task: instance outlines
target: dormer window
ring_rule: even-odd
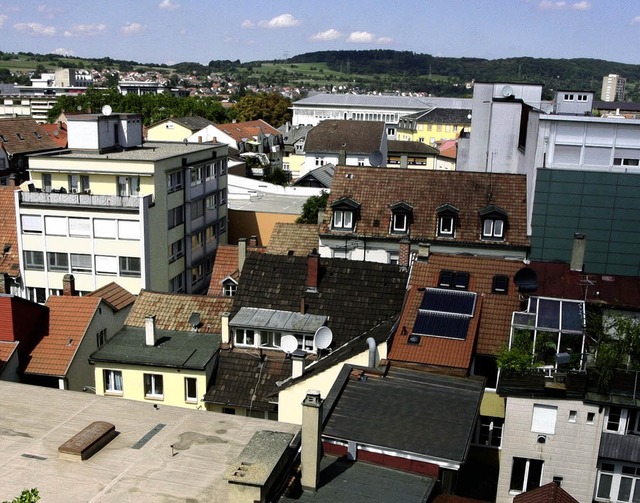
[[[350,231],[354,230],[357,217],[357,211],[359,210],[360,204],[353,200],[347,197],[345,197],[335,201],[331,204],[332,212],[333,212],[331,225],[333,230],[342,231]]]
[[[438,220],[437,235],[440,237],[448,237],[452,238],[455,237],[456,225],[458,221],[459,209],[449,204],[445,204],[437,208]]]
[[[408,233],[410,224],[411,222],[413,207],[404,202],[399,202],[392,205],[391,208],[392,215],[391,222],[391,233],[402,234]]]
[[[222,284],[223,288],[223,296],[226,297],[234,297],[237,291],[237,282],[235,281],[231,278],[226,278],[228,279],[223,280]]]
[[[482,224],[482,239],[491,240],[504,240],[507,223],[507,213],[500,208],[494,205],[490,205],[483,209],[479,212]]]

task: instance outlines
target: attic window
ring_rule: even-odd
[[[492,288],[492,293],[501,293],[506,294],[508,291],[509,281],[509,277],[504,275],[497,275],[493,277]]]
[[[35,135],[36,139],[41,139],[41,135],[36,131],[35,133],[34,131],[34,137]]]
[[[502,209],[494,205],[490,205],[479,211],[482,224],[482,239],[497,240],[504,240],[505,234],[505,229],[507,225],[507,213]]]
[[[413,208],[408,204],[404,202],[399,202],[391,206],[392,215],[390,232],[397,234],[406,234],[409,230],[409,226],[410,226]]]
[[[16,137],[17,136],[19,140],[25,140],[24,136],[20,133],[16,133]]]
[[[458,219],[459,209],[449,204],[445,204],[437,208],[438,218],[438,222],[437,235],[441,237],[455,237],[456,225]]]
[[[0,141],[4,142],[8,142],[9,141],[5,135],[1,135],[0,133]]]
[[[460,290],[468,290],[469,284],[470,275],[468,272],[464,272],[447,270],[442,270],[440,273],[438,285],[441,288],[448,288]]]

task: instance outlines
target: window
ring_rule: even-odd
[[[183,256],[184,252],[183,245],[183,240],[181,239],[176,241],[169,246],[169,262],[172,262],[179,258]]]
[[[25,233],[42,233],[43,229],[42,218],[37,215],[21,215],[22,231]]]
[[[219,205],[222,205],[226,203],[226,191],[225,189],[221,189],[218,194]]]
[[[574,95],[572,94],[564,94],[563,99],[565,101],[574,101]]]
[[[438,235],[442,236],[449,237],[453,236],[455,227],[454,224],[456,219],[452,216],[444,215],[439,218]]]
[[[569,412],[569,416],[568,418],[569,422],[574,422],[574,424],[577,420],[577,411],[575,410],[570,410]]]
[[[140,181],[138,176],[117,176],[117,186],[119,196],[131,196],[138,195],[140,187]]]
[[[251,329],[235,328],[235,344],[239,345],[250,346],[255,346],[255,331]]]
[[[481,416],[479,420],[476,432],[476,436],[475,443],[479,445],[491,447],[500,447],[501,443],[502,431],[505,419],[497,417],[491,417]]]
[[[260,346],[264,347],[279,348],[281,344],[281,338],[282,334],[280,332],[268,331],[260,331]]]
[[[231,297],[235,295],[237,291],[237,284],[231,280],[227,280],[229,281],[223,283],[223,296],[227,297]]]
[[[405,233],[408,229],[408,225],[409,215],[402,213],[394,213],[392,219],[392,232],[401,233]]]
[[[503,238],[504,234],[504,221],[501,219],[494,219],[488,218],[483,221],[483,227],[482,238],[491,238],[496,239]]]
[[[640,165],[640,161],[639,159],[635,159],[625,158],[615,157],[613,163],[616,166],[636,166],[636,167]]]
[[[191,187],[196,186],[202,183],[203,179],[203,172],[202,167],[198,167],[194,168],[191,168],[190,172],[191,180]]]
[[[184,185],[184,177],[182,171],[175,171],[167,175],[167,186],[168,192],[172,192],[183,189]]]
[[[215,178],[215,173],[216,171],[214,165],[210,163],[205,165],[205,179],[208,180]]]
[[[91,222],[89,218],[81,218],[69,217],[68,221],[69,229],[69,236],[76,236],[91,237]]]
[[[96,238],[117,239],[117,220],[99,219],[95,218],[93,222],[94,224],[94,237]]]
[[[578,94],[577,97],[577,101],[581,101],[584,102],[588,101],[588,95],[584,94]]]
[[[104,389],[105,393],[122,394],[123,392],[123,388],[122,375],[121,371],[111,370],[103,370],[104,382]]]
[[[65,217],[45,216],[45,235],[50,235],[67,236],[67,218]]]
[[[197,218],[202,217],[204,214],[204,202],[203,200],[199,200],[192,203],[191,204],[191,219],[193,220]]]
[[[543,466],[544,462],[542,460],[514,457],[513,461],[510,485],[510,491],[517,492],[524,492],[539,487],[541,481]]]
[[[97,274],[118,274],[118,262],[117,257],[113,256],[106,256],[96,255],[95,259],[96,271]]]
[[[79,177],[77,174],[70,174],[72,175],[68,175],[68,191],[71,193],[77,193],[78,191]]]
[[[185,377],[185,401],[189,403],[197,403],[198,401],[197,379],[192,377]]]
[[[81,175],[80,178],[80,190],[85,193],[88,193],[90,190],[90,179],[88,175]]]
[[[192,286],[193,286],[200,282],[204,277],[204,265],[202,264],[198,264],[200,265],[194,267],[191,269],[192,279]]]
[[[141,265],[140,258],[136,257],[120,257],[120,275],[123,276],[140,277],[141,273]]]
[[[181,273],[176,276],[172,278],[171,278],[169,286],[169,291],[173,293],[177,293],[184,292],[184,277],[183,273]]]
[[[44,288],[32,287],[27,287],[27,299],[34,302],[41,304],[45,303],[46,297],[46,292]]]
[[[533,404],[533,415],[531,429],[532,432],[551,434],[555,434],[555,427],[558,407],[554,406],[551,406],[539,404]]]
[[[365,164],[364,158],[358,158],[357,161],[357,165],[362,167],[366,165]]]
[[[42,189],[46,192],[51,192],[52,186],[52,179],[51,174],[45,174],[47,173],[43,174],[42,175]]]
[[[217,206],[217,194],[215,193],[211,195],[209,195],[206,199],[206,209],[209,210],[215,210]]]
[[[24,250],[25,269],[30,270],[44,270],[44,256],[43,252],[39,251],[34,251]]]
[[[184,222],[184,208],[182,205],[175,208],[168,210],[168,228],[170,229],[183,224]]]
[[[91,255],[87,254],[78,254],[70,253],[71,267],[71,272],[92,272],[92,259]]]
[[[218,176],[221,176],[225,174],[227,170],[226,160],[221,160],[216,162],[216,168]]]
[[[107,332],[106,328],[101,330],[96,334],[96,341],[98,349],[100,347],[106,342],[107,338]]]
[[[192,250],[202,246],[204,242],[204,231],[199,231],[201,232],[196,232],[192,234],[191,239],[191,246]]]
[[[593,412],[588,412],[587,415],[586,423],[589,424],[594,424],[595,417],[595,413]]]
[[[320,166],[324,165],[324,158],[322,157],[315,157],[315,166]]]
[[[509,277],[504,275],[494,275],[492,283],[492,293],[501,293],[506,294],[508,291],[509,281]]]
[[[138,221],[130,220],[118,220],[118,238],[121,239],[134,240],[138,240],[140,235],[140,229]]]
[[[443,288],[453,288],[459,290],[468,290],[470,278],[470,274],[467,272],[456,272],[448,270],[442,270],[439,275],[438,287]]]
[[[636,502],[640,501],[640,465],[629,463],[615,463],[606,461],[602,461],[599,467],[596,494],[596,500],[612,501],[619,502]]]
[[[222,408],[222,413],[226,414],[235,415],[236,413],[235,408],[225,407]]]
[[[144,374],[144,381],[145,397],[155,399],[163,399],[163,376],[158,374]]]
[[[67,253],[49,252],[47,253],[48,269],[52,271],[68,272],[69,268],[69,261]]]
[[[353,212],[346,210],[334,210],[333,217],[333,228],[338,229],[353,229]]]

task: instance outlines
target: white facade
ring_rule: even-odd
[[[507,401],[498,486],[496,498],[496,503],[508,503],[527,488],[534,488],[553,481],[555,477],[561,477],[561,486],[580,502],[592,501],[595,481],[599,446],[604,414],[598,406],[585,404],[580,400],[560,400],[517,398],[508,397]]]

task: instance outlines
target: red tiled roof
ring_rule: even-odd
[[[420,344],[408,344],[408,337],[413,327],[422,296],[418,289],[428,287],[437,287],[441,270],[447,270],[470,273],[469,291],[478,293],[480,302],[476,309],[477,329],[476,353],[486,355],[495,355],[502,345],[508,342],[510,331],[512,313],[521,309],[519,294],[512,280],[515,273],[523,267],[522,262],[483,257],[460,256],[440,254],[431,254],[426,262],[420,261],[414,262],[411,273],[407,300],[389,355],[389,359],[454,367],[467,362],[468,347],[456,341],[427,341],[423,339],[436,339],[423,337]],[[494,275],[505,275],[510,278],[508,290],[506,294],[492,292],[493,279]],[[435,351],[445,351],[442,355],[436,354]]]
[[[199,313],[202,327],[201,331],[209,333],[221,333],[221,313],[230,311],[233,303],[233,297],[213,297],[198,295],[163,293],[141,290],[129,313],[125,324],[131,326],[144,327],[146,315],[156,315],[156,328],[162,330],[191,331],[192,327],[188,320],[193,313]]]
[[[35,120],[31,118],[7,118],[5,119],[0,119],[0,133],[7,141],[0,140],[0,145],[8,152],[14,154],[20,154],[58,149],[60,148],[58,144],[52,140]]]
[[[410,225],[410,237],[412,241],[426,241],[434,243],[460,244],[464,243],[484,246],[529,248],[530,244],[527,234],[526,195],[526,179],[525,175],[450,171],[408,170],[386,168],[337,166],[333,180],[332,188],[327,205],[328,210],[339,199],[347,197],[360,204],[359,215],[353,232],[360,236],[400,240],[403,236],[390,233],[392,212],[390,206],[402,201],[412,207],[412,221]],[[496,206],[507,212],[508,220],[504,241],[481,240],[481,220],[479,211],[491,205]],[[446,203],[459,210],[455,238],[442,238],[437,235],[438,208]],[[341,235],[331,230],[332,211],[326,211],[324,220],[320,227],[320,235]]]
[[[12,277],[16,277],[20,275],[19,266],[19,253],[17,241],[17,230],[14,193],[17,187],[0,187],[0,217],[0,273],[7,274]],[[8,244],[8,252],[4,251]]]
[[[221,245],[217,247],[209,288],[207,294],[209,296],[220,296],[223,294],[222,281],[227,277],[232,276],[237,282],[238,270],[238,247],[235,245]]]
[[[557,484],[552,482],[535,489],[530,490],[517,496],[513,499],[513,503],[578,503],[578,501]]]
[[[298,224],[294,223],[276,222],[270,238],[267,253],[281,255],[286,255],[291,251],[296,255],[306,256],[314,249],[318,249],[319,242],[318,233],[318,226],[315,224]]]
[[[68,136],[67,131],[66,124],[62,122],[51,124],[41,124],[40,127],[45,131],[49,138],[55,142],[59,147],[66,148],[68,144]]]
[[[229,135],[236,141],[240,141],[245,138],[253,138],[259,135],[260,131],[266,135],[280,135],[281,133],[275,128],[263,120],[256,120],[236,123],[220,124],[216,125],[215,127]]]
[[[25,373],[54,376],[64,376],[86,334],[89,325],[101,301],[100,297],[56,296],[50,296],[47,300],[46,305],[49,309],[49,323],[48,332],[37,344],[31,352],[29,360],[25,368]]]
[[[4,367],[18,347],[19,342],[12,342],[0,341],[0,374]]]
[[[115,282],[112,282],[86,295],[89,296],[100,297],[108,303],[115,311],[119,311],[135,302],[136,296],[132,294]]]

